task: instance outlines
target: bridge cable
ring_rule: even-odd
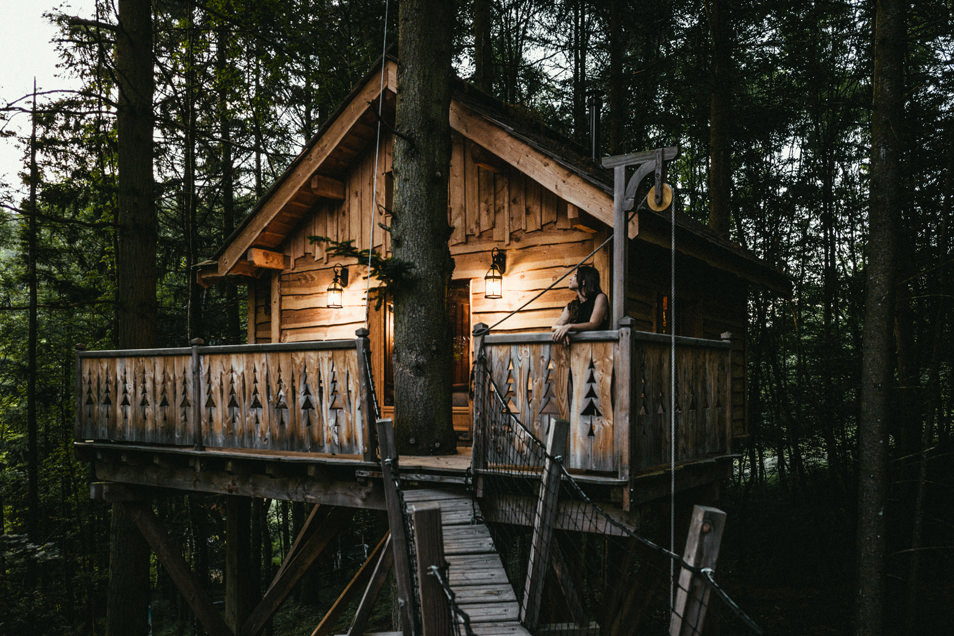
[[[368,269],[366,289],[364,327],[370,328],[369,320],[370,312],[370,294],[372,258],[374,247],[374,232],[377,209],[376,204],[377,198],[378,164],[380,152],[381,132],[383,120],[384,82],[386,67],[387,37],[389,9],[389,0],[386,0],[383,27],[383,35],[379,89],[376,135],[372,184],[372,191],[368,253]]]
[[[612,234],[575,265],[567,269],[566,272],[544,289],[539,292],[520,306],[507,314],[488,328],[488,332],[493,330],[505,321],[520,312],[547,292],[554,288],[571,274],[581,265],[591,258],[613,240]],[[628,215],[626,224],[627,226],[635,214],[643,208],[647,200],[648,193],[637,207],[636,205],[633,210]]]

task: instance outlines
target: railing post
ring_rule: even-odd
[[[398,457],[391,419],[378,419],[377,424],[378,441],[380,450],[384,492],[394,560],[394,567],[402,632],[407,636],[415,634],[413,586],[411,576],[408,539],[404,523],[404,507],[398,487]]]
[[[727,331],[720,334],[720,339],[730,344],[726,358],[726,394],[724,403],[726,415],[726,454],[732,454],[732,442],[734,435],[734,416],[732,396],[734,387],[732,351],[732,333]],[[747,390],[746,389],[743,382],[743,391]],[[743,406],[745,403],[743,396]]]
[[[375,451],[375,444],[376,436],[372,422],[376,422],[380,414],[375,389],[373,374],[370,357],[369,329],[363,327],[356,330],[356,351],[360,373],[361,401],[362,407],[365,411],[363,436],[364,456],[365,461],[374,461],[376,456]]]
[[[684,636],[697,635],[701,633],[711,591],[707,581],[700,575],[684,567],[680,571],[676,596],[673,606],[669,632],[671,636]],[[683,559],[690,566],[714,571],[719,553],[726,515],[723,511],[715,508],[695,505],[694,507]]]
[[[423,636],[442,636],[453,633],[452,617],[450,604],[438,579],[430,573],[430,568],[435,565],[446,578],[447,565],[444,556],[440,506],[436,502],[415,506],[413,517],[417,563],[418,586],[420,591],[422,630]]]
[[[569,428],[569,420],[559,418],[550,429],[547,441],[547,454],[544,465],[538,500],[534,516],[533,531],[527,575],[520,615],[522,624],[533,634],[537,629],[542,601],[542,594],[550,559],[550,549],[557,509],[559,490],[562,473],[562,463],[567,447]]]
[[[473,428],[472,466],[475,471],[486,468],[487,463],[486,448],[486,427],[488,423],[489,415],[487,411],[489,400],[489,384],[485,373],[481,371],[479,367],[485,359],[484,352],[484,338],[489,332],[488,326],[484,323],[478,323],[473,330],[474,353],[473,357],[474,373],[474,390],[472,422]],[[479,494],[480,484],[476,483]],[[479,483],[480,477],[475,477]]]
[[[190,341],[191,349],[192,380],[193,386],[192,412],[194,420],[193,438],[195,450],[199,451],[204,450],[203,437],[201,419],[201,362],[199,348],[204,344],[204,340],[200,338],[195,338]]]
[[[616,368],[616,399],[614,413],[614,430],[615,436],[614,445],[618,463],[617,472],[618,478],[627,482],[622,496],[622,507],[625,512],[630,510],[630,471],[632,450],[631,445],[631,425],[632,379],[633,375],[632,364],[633,357],[632,348],[632,318],[627,316],[620,320],[615,364]]]
[[[85,345],[79,344],[75,344],[75,351],[76,360],[75,365],[74,392],[74,409],[75,413],[74,432],[74,440],[81,440],[86,437],[85,432],[86,419],[83,414],[83,410],[85,407],[84,398],[82,390],[82,359],[79,354],[86,349]]]
[[[614,227],[613,256],[612,305],[611,327],[615,329],[619,328],[621,320],[625,314],[626,279],[628,262],[628,234],[627,211],[624,206],[624,201],[626,186],[626,164],[614,166]]]

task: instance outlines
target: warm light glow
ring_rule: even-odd
[[[342,285],[347,285],[349,277],[348,269],[344,268],[339,265],[334,265],[334,275],[332,283],[327,289],[328,294],[327,307],[336,309],[342,307],[342,294],[343,290]]]
[[[493,266],[485,277],[485,298],[490,299],[498,299],[502,297],[502,276]]]
[[[491,253],[491,265],[489,270],[485,277],[485,298],[490,299],[498,299],[502,297],[502,275],[506,270],[506,255],[497,248],[494,248]]]
[[[328,294],[327,307],[332,308],[342,308],[342,288],[336,283],[331,283],[333,284],[327,288]]]

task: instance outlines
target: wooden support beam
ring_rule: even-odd
[[[382,553],[389,546],[387,533],[374,548],[358,571],[344,589],[331,607],[325,614],[319,624],[310,636],[327,636],[333,633],[333,628],[339,619],[349,608],[351,603],[361,590],[372,579],[372,575],[376,569],[375,564],[380,560]]]
[[[393,553],[390,534],[388,534],[384,545],[367,587],[356,609],[354,618],[348,632],[349,636],[360,636],[365,633],[374,603],[387,580],[387,576],[393,565]]]
[[[314,505],[292,544],[287,554],[273,578],[273,584],[282,578],[290,564],[294,562],[301,550],[302,545],[316,532],[321,522],[326,520],[330,507],[324,507],[320,505]],[[316,521],[320,517],[321,521]]]
[[[710,587],[705,579],[686,568],[682,568],[679,575],[675,601],[673,606],[669,632],[671,636],[689,636],[701,633],[711,591]],[[716,508],[696,505],[693,509],[692,517],[683,558],[690,566],[715,570],[725,523],[726,513]]]
[[[453,618],[449,602],[438,579],[430,573],[430,568],[436,566],[446,581],[448,565],[444,557],[443,536],[440,506],[434,502],[414,506],[413,518],[417,563],[418,587],[420,594],[422,629],[423,636],[440,636],[453,633]]]
[[[614,197],[613,212],[614,216],[613,225],[614,234],[613,249],[612,309],[610,325],[612,329],[619,329],[620,321],[625,314],[626,278],[628,263],[628,240],[627,211],[624,206],[624,200],[626,185],[626,178],[625,165],[615,165],[614,170]]]
[[[413,606],[414,601],[408,545],[403,516],[405,511],[398,490],[398,456],[395,442],[393,426],[391,419],[379,419],[377,423],[378,441],[380,449],[384,489],[389,527],[391,532],[398,605],[402,631],[406,636],[416,633]]]
[[[270,343],[281,343],[281,277],[279,271],[273,271],[271,276],[270,285],[270,302],[269,306],[270,326]]]
[[[345,200],[345,184],[341,181],[324,175],[316,174],[311,176],[309,183],[309,187],[312,193],[318,197],[340,201]]]
[[[550,429],[547,442],[547,455],[544,464],[538,500],[535,514],[528,569],[520,615],[520,622],[532,633],[536,633],[542,601],[544,584],[548,568],[562,472],[562,467],[557,459],[565,456],[567,448],[569,431],[569,420],[557,419]]]
[[[272,251],[260,248],[250,248],[246,254],[246,258],[249,263],[255,267],[264,269],[275,270],[282,270],[290,268],[290,257],[281,252]]]
[[[251,499],[233,495],[226,498],[226,552],[225,575],[225,615],[226,621],[232,631],[236,633],[247,617],[249,609],[258,599],[253,597],[249,583],[250,565],[249,557],[250,543]],[[257,597],[257,588],[254,593]]]
[[[573,569],[570,565],[563,550],[559,547],[559,543],[554,541],[551,546],[550,556],[551,554],[550,564],[564,599],[566,606],[576,625],[582,629],[588,624],[582,602],[582,598],[573,577]]]
[[[184,559],[153,512],[150,505],[143,503],[127,503],[125,508],[151,547],[204,628],[212,636],[233,636],[222,615],[213,607],[210,595],[196,580]]]
[[[304,575],[321,553],[348,523],[354,515],[354,509],[331,508],[325,515],[321,515],[321,523],[319,528],[301,544],[299,549],[286,557],[292,561],[280,569],[281,575],[276,577],[258,605],[251,613],[238,633],[243,636],[256,636],[264,627],[290,593],[295,585]]]

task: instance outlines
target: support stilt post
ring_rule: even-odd
[[[547,456],[545,460],[537,506],[534,515],[533,532],[528,569],[520,615],[522,624],[533,634],[537,630],[543,595],[544,583],[549,565],[550,550],[557,508],[559,489],[562,473],[562,461],[567,449],[569,426],[569,420],[559,419],[551,426],[547,441]]]
[[[709,586],[703,577],[683,567],[679,575],[677,590],[670,623],[670,636],[693,636],[701,633],[711,591]],[[693,512],[684,554],[684,559],[687,565],[715,570],[725,523],[725,513],[719,509],[697,505],[693,507]]]
[[[401,630],[405,636],[410,636],[416,633],[413,591],[407,533],[404,524],[404,508],[398,487],[398,458],[392,422],[390,419],[378,419],[377,424],[378,441],[381,455],[381,462],[386,505],[393,552],[394,568],[401,625]]]
[[[442,636],[453,633],[453,620],[449,601],[436,577],[430,574],[430,568],[435,565],[446,579],[447,564],[444,557],[443,538],[440,507],[435,503],[416,505],[413,515],[415,534],[418,582],[421,599],[422,636]]]

